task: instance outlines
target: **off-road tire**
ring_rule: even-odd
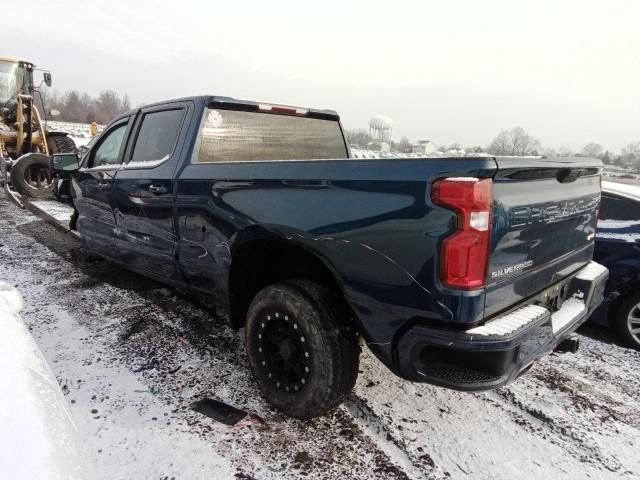
[[[50,155],[57,153],[78,153],[78,149],[74,141],[69,136],[66,135],[62,136],[51,136],[48,140],[48,146]],[[74,211],[70,219],[69,224],[70,230],[76,230],[79,213],[74,205]]]
[[[52,155],[56,153],[79,153],[75,143],[72,138],[66,135],[62,136],[53,136],[48,138],[48,144],[49,154]]]
[[[317,283],[304,280],[291,280],[267,286],[255,296],[248,310],[246,322],[246,346],[249,359],[255,378],[267,400],[275,407],[290,416],[305,419],[324,414],[339,405],[353,389],[358,374],[359,358],[359,349],[356,332],[348,323],[348,313],[336,295]],[[269,348],[282,352],[281,348],[274,347],[268,341],[277,325],[288,325],[292,341],[303,341],[299,345],[303,352],[301,357],[304,364],[302,377],[293,381],[280,381],[282,377],[275,361],[270,361],[278,353],[270,355],[266,353]]]
[[[49,198],[53,190],[53,184],[51,180],[51,174],[49,171],[49,159],[44,155],[33,154],[19,158],[11,168],[10,175],[12,187],[23,196],[29,198]],[[27,182],[25,176],[28,170],[33,168],[46,169],[48,173],[49,186],[45,188],[35,188]]]
[[[614,312],[613,323],[619,334],[621,339],[626,346],[640,351],[640,340],[633,335],[630,331],[630,327],[628,321],[629,316],[632,311],[637,308],[640,303],[640,292],[638,292],[627,295],[617,307]],[[636,328],[640,328],[638,324]]]

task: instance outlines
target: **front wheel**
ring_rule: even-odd
[[[640,350],[640,293],[634,293],[625,298],[616,310],[614,321],[617,329],[625,345],[635,349]]]
[[[278,283],[264,288],[254,298],[249,308],[246,325],[246,347],[251,366],[258,383],[268,401],[286,414],[298,418],[309,418],[323,414],[339,405],[352,390],[358,374],[359,358],[359,348],[355,331],[347,325],[347,312],[340,308],[341,302],[328,290],[315,282],[297,280]]]

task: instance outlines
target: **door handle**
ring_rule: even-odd
[[[105,191],[110,190],[111,186],[111,184],[109,183],[100,182],[99,184],[98,182],[98,189],[101,191]]]
[[[150,193],[159,194],[167,193],[167,188],[161,185],[150,185],[148,189]]]

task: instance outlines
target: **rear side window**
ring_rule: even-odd
[[[184,109],[176,109],[145,113],[135,143],[131,160],[128,165],[149,165],[158,164],[170,158],[175,148],[180,131],[184,114]]]
[[[609,220],[640,221],[640,202],[612,195],[603,194],[602,198],[602,202],[599,219],[604,220]]]
[[[236,161],[284,160],[327,159],[345,158],[347,154],[340,127],[337,121],[295,116],[219,109],[208,109],[201,133],[199,154],[195,160],[196,163],[206,163]]]

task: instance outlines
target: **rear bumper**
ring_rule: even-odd
[[[591,262],[579,271],[531,299],[527,304],[499,317],[491,319],[484,324],[464,331],[449,329],[438,329],[417,325],[405,331],[395,344],[395,356],[397,368],[402,377],[415,381],[424,382],[459,390],[484,390],[499,387],[512,381],[538,358],[550,352],[579,327],[602,302],[608,270],[595,262]],[[552,312],[549,301],[559,297],[563,299],[560,308]]]

